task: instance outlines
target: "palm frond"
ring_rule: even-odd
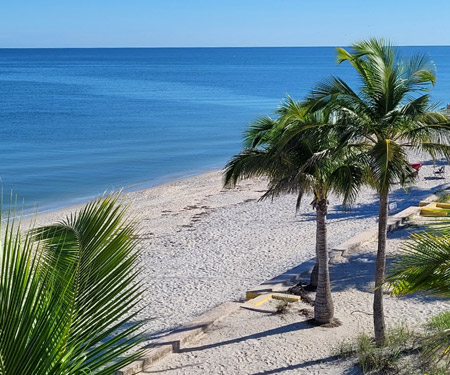
[[[141,284],[137,280],[136,224],[127,217],[126,210],[118,201],[118,194],[93,201],[78,213],[57,224],[33,229],[24,235],[12,219],[7,218],[1,243],[0,264],[0,342],[1,374],[66,375],[86,373],[110,374],[139,357],[140,352],[123,355],[138,344],[141,339],[137,332],[141,325],[133,323],[142,290]]]
[[[408,59],[402,66],[402,75],[407,81],[407,87],[427,86],[431,84],[434,86],[436,82],[436,68],[434,64],[426,54],[418,54]]]
[[[283,164],[281,157],[272,157],[272,152],[266,149],[261,150],[259,149],[249,148],[251,149],[245,149],[240,153],[234,156],[227,164],[224,171],[224,186],[234,186],[240,180],[255,177],[272,176],[270,175],[275,174],[282,168],[278,167]]]
[[[73,296],[71,304],[70,323],[67,334],[67,346],[71,349],[70,356],[76,358],[83,357],[83,367],[97,370],[99,374],[108,374],[117,370],[132,359],[137,358],[138,353],[115,363],[110,363],[111,359],[118,358],[137,344],[141,338],[136,334],[140,324],[130,324],[138,311],[137,307],[142,293],[142,286],[137,280],[138,272],[136,268],[138,254],[137,250],[136,223],[128,218],[125,207],[118,203],[119,195],[110,195],[87,204],[79,213],[70,216],[56,225],[37,228],[31,233],[46,251],[47,266],[52,267],[62,280],[67,273],[75,275],[67,287]]]
[[[244,148],[252,148],[260,146],[265,144],[270,141],[271,133],[276,129],[278,122],[274,119],[268,116],[264,116],[259,118],[253,123],[248,127],[244,134]]]
[[[0,261],[1,272],[0,277],[0,355],[2,362],[1,371],[2,375],[31,373],[36,375],[52,373],[69,373],[71,365],[62,360],[66,343],[66,328],[69,321],[66,300],[71,297],[60,298],[55,294],[66,291],[63,286],[53,290],[55,279],[50,269],[45,269],[40,267],[43,255],[41,250],[32,240],[30,235],[22,236],[20,226],[16,227],[12,218],[8,217],[2,234]],[[72,364],[80,363],[80,358],[72,357]],[[39,268],[41,272],[35,272]]]
[[[332,186],[334,192],[343,197],[343,206],[344,208],[348,207],[355,202],[361,187],[364,182],[366,182],[364,178],[364,169],[355,162],[351,164],[344,164],[339,166],[331,173],[330,178],[333,182]]]
[[[448,220],[443,220],[435,224],[431,225],[424,231],[412,234],[409,241],[402,246],[400,255],[395,258],[388,270],[386,281],[392,286],[393,294],[402,296],[418,292],[443,297],[450,298],[450,226]],[[444,329],[434,334],[426,340],[424,354],[438,362],[446,357],[448,362],[450,351],[450,330]]]
[[[316,189],[317,183],[316,179],[312,175],[303,173],[299,173],[295,175],[289,175],[283,178],[271,181],[268,190],[261,196],[260,200],[277,197],[283,194],[297,194],[296,208],[297,212],[300,207],[301,201],[303,197],[306,192],[311,193]]]
[[[401,295],[409,294],[421,291],[429,294],[450,297],[450,236],[446,235],[443,236],[432,232],[424,231],[426,232],[413,234],[408,242],[403,247],[401,251],[401,255],[395,259],[389,269],[387,281],[391,282],[394,287],[394,294]]]
[[[388,192],[391,186],[397,182],[404,183],[413,179],[415,175],[414,171],[408,162],[407,157],[402,147],[393,141],[388,139],[384,139],[375,144],[370,153],[371,170],[377,183],[377,188],[380,193]]]

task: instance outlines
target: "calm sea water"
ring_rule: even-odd
[[[174,49],[0,49],[0,178],[5,192],[12,190],[25,200],[25,207],[54,208],[85,200],[106,190],[128,187],[144,187],[178,177],[220,167],[241,148],[241,135],[248,123],[260,115],[271,112],[287,94],[297,98],[303,97],[315,82],[331,74],[338,75],[353,84],[357,83],[351,69],[346,65],[336,66],[334,48],[185,48]],[[430,54],[438,67],[438,82],[433,92],[433,98],[445,104],[450,101],[450,47],[402,47],[403,53],[410,54],[422,51]]]

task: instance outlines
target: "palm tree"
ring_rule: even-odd
[[[393,294],[402,296],[418,292],[422,292],[429,295],[450,298],[450,229],[448,221],[443,221],[440,225],[425,231],[412,234],[410,240],[406,242],[401,250],[401,254],[395,258],[388,270],[388,274],[386,281],[390,283],[393,288]],[[446,356],[448,357],[450,352],[450,330],[446,329],[432,337],[427,346],[432,353],[440,352],[439,360]]]
[[[354,198],[360,184],[362,175],[361,171],[356,165],[356,155],[333,154],[334,145],[332,134],[318,130],[308,131],[309,125],[320,122],[324,114],[315,113],[314,116],[306,116],[301,104],[289,99],[277,113],[281,116],[275,120],[267,117],[260,120],[247,131],[246,142],[247,147],[227,164],[225,175],[225,185],[235,185],[239,179],[263,176],[269,177],[269,187],[261,199],[277,196],[286,193],[294,193],[298,194],[297,205],[298,210],[303,195],[307,193],[313,195],[312,205],[316,212],[316,264],[318,264],[318,278],[314,312],[314,318],[320,324],[333,322],[334,313],[329,276],[326,222],[329,193],[343,194],[346,204]]]
[[[79,212],[54,225],[33,229],[23,235],[19,223],[10,215],[0,222],[2,235],[0,259],[0,375],[30,374],[37,375],[110,374],[139,357],[140,351],[130,355],[124,355],[141,341],[137,331],[141,325],[131,323],[143,289],[137,279],[136,223],[128,220],[125,208],[117,203],[118,195],[112,195],[89,203]]]
[[[371,171],[370,177],[371,185],[378,191],[380,204],[379,209],[378,244],[376,267],[374,299],[373,303],[375,336],[377,344],[383,344],[385,336],[382,287],[385,271],[385,259],[389,193],[393,185],[399,182],[403,185],[411,180],[414,172],[408,163],[407,150],[412,149],[428,152],[434,159],[438,154],[450,155],[450,148],[448,144],[450,127],[446,116],[434,110],[428,93],[430,86],[435,84],[434,66],[425,55],[420,55],[407,59],[400,59],[391,45],[383,40],[370,39],[353,45],[350,52],[341,48],[337,49],[338,63],[347,61],[352,65],[360,79],[361,85],[357,93],[341,79],[334,77],[319,84],[313,91],[308,101],[309,110],[313,112],[327,110],[332,112],[333,123],[328,124],[340,137],[339,142],[342,147],[350,145],[365,153],[364,159]]]

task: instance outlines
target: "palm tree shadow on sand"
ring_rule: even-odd
[[[287,371],[297,370],[306,368],[312,366],[325,364],[330,363],[336,363],[337,366],[343,362],[339,357],[335,356],[329,356],[329,357],[308,361],[293,365],[278,368],[270,370],[260,371],[262,372],[253,373],[250,375],[269,375],[278,374]],[[351,367],[345,370],[344,375],[356,375],[363,374],[356,365]]]
[[[314,325],[309,321],[300,321],[265,331],[241,337],[238,337],[233,339],[215,343],[195,347],[183,348],[178,352],[190,352],[201,351],[209,349],[223,346],[230,345],[242,342],[249,340],[255,340],[271,336],[278,335],[290,332],[314,328]]]
[[[333,292],[341,292],[351,289],[355,289],[362,292],[373,293],[374,283],[374,278],[376,266],[376,251],[356,254],[348,256],[346,262],[330,264],[330,275]],[[410,228],[389,233],[388,239],[401,239],[406,240],[411,232],[421,230],[421,228]],[[400,297],[404,299],[413,299],[424,302],[430,302],[443,300],[441,298],[426,296],[420,293]],[[387,257],[386,262],[388,271],[393,260],[393,257]]]
[[[394,203],[395,208],[390,210],[390,215],[397,213],[411,206],[417,206],[419,202],[429,196],[437,190],[445,188],[448,184],[443,180],[443,183],[432,189],[412,187],[407,190],[399,189],[390,194],[390,203]],[[355,220],[369,218],[378,218],[379,203],[376,199],[374,202],[363,204],[358,204],[350,209],[344,210],[341,205],[335,205],[331,207],[327,216],[327,219],[334,222],[341,221]],[[315,220],[315,212],[307,212],[300,215],[300,221],[311,221]],[[375,192],[374,194],[374,200],[376,197]]]

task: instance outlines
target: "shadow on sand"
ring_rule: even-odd
[[[179,352],[191,352],[200,351],[232,344],[238,343],[249,340],[254,340],[270,336],[296,331],[314,328],[314,326],[308,321],[300,321],[283,326],[273,329],[261,332],[246,336],[240,337],[233,339],[220,342],[196,347],[182,348]]]
[[[332,285],[332,292],[338,292],[353,289],[369,293],[373,293],[376,262],[376,251],[372,253],[367,253],[355,254],[347,257],[347,262],[342,263],[330,264],[330,277]],[[420,228],[408,228],[401,230],[392,232],[388,234],[388,239],[407,239],[410,233],[416,231],[420,230]],[[401,298],[414,299],[419,301],[428,302],[439,301],[443,299],[436,297],[430,297],[419,293],[415,293]],[[395,258],[386,258],[386,264],[387,272],[389,272],[389,268]]]
[[[400,188],[390,194],[390,203],[395,203],[396,208],[389,212],[391,214],[395,214],[413,205],[418,205],[419,202],[427,197],[437,190],[444,188],[448,185],[443,179],[441,184],[433,188],[434,189],[411,187],[406,191]],[[378,216],[379,204],[377,198],[375,201],[367,204],[360,204],[350,209],[344,210],[341,205],[337,205],[330,207],[329,214],[327,215],[327,219],[335,221],[344,221],[368,218],[377,218]],[[315,212],[308,212],[300,215],[302,221],[310,221],[315,220]]]
[[[283,372],[301,369],[316,365],[339,361],[339,357],[335,356],[328,356],[330,357],[314,360],[308,361],[293,365],[291,365],[270,370],[263,371],[261,372],[253,373],[250,375],[267,375],[278,374]],[[353,375],[360,374],[359,370],[358,372],[346,372],[345,375]]]

